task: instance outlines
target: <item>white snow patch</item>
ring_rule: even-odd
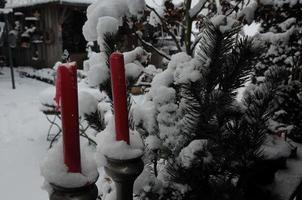
[[[291,158],[287,160],[287,168],[276,172],[274,182],[272,186],[272,190],[274,195],[275,195],[281,200],[286,200],[290,199],[291,196],[297,187],[301,182],[302,174],[302,145],[297,143],[293,143],[294,145],[298,147],[297,152],[297,158]]]
[[[125,65],[125,72],[127,79],[131,78],[132,80],[136,80],[143,71],[143,67],[137,64],[133,63],[129,63]]]
[[[207,140],[193,140],[187,147],[183,148],[179,154],[178,159],[180,164],[184,167],[188,169],[197,162],[201,162],[205,164],[209,163],[212,159],[212,155],[208,152],[207,151]],[[201,152],[205,152],[206,154],[205,158],[200,156],[197,154]]]
[[[98,101],[97,100],[94,96],[85,91],[79,91],[78,94],[79,111],[79,115],[84,117],[86,113],[87,114],[90,114],[96,112],[97,108]]]
[[[41,175],[44,176],[45,180],[50,183],[59,186],[69,188],[73,188],[85,186],[85,185],[94,183],[98,177],[98,173],[97,168],[94,157],[94,154],[90,148],[86,143],[81,143],[81,173],[72,173],[68,172],[68,168],[64,163],[63,143],[60,141],[51,149],[49,151],[47,156],[44,160],[41,165]]]
[[[143,145],[142,140],[137,132],[133,131],[130,131],[130,145],[129,145],[124,141],[116,141],[116,137],[115,130],[114,119],[112,115],[111,118],[108,123],[105,130],[98,134],[97,139],[97,159],[98,165],[102,166],[106,166],[106,161],[105,156],[107,156],[114,159],[124,160],[125,159],[130,159],[139,157],[143,155],[143,150],[144,146]]]
[[[161,141],[157,136],[153,135],[149,135],[145,140],[146,147],[151,150],[156,150],[161,149],[162,145]]]
[[[265,142],[260,149],[260,153],[261,151],[265,159],[272,160],[280,158],[287,158],[289,157],[291,153],[291,149],[292,149],[288,142],[284,141],[284,139],[277,136],[268,135]]]

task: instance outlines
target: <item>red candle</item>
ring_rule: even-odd
[[[116,140],[119,141],[123,141],[127,142],[128,145],[129,143],[129,134],[128,117],[126,91],[126,86],[125,71],[123,54],[119,53],[113,53],[110,57],[110,62],[111,80],[112,88],[113,104],[114,108],[115,122]]]
[[[68,168],[68,172],[75,173],[81,173],[80,143],[79,138],[79,127],[78,104],[77,81],[77,68],[75,63],[69,63],[60,65],[57,71],[57,84],[60,84],[56,86],[57,90],[56,99],[59,103],[60,108],[61,112],[62,121],[63,139],[64,163]]]

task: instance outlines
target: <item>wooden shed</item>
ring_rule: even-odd
[[[18,40],[16,48],[13,49],[14,61],[16,66],[33,66],[39,68],[48,67],[52,67],[56,62],[61,60],[61,57],[65,48],[70,54],[71,60],[76,61],[80,67],[83,61],[86,57],[86,42],[82,33],[82,27],[86,20],[86,8],[95,0],[29,0],[25,1],[15,0],[9,0],[6,7],[13,8],[12,25],[12,29],[16,32]]]

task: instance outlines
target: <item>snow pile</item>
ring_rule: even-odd
[[[175,69],[174,78],[175,82],[178,84],[193,82],[194,82],[201,78],[202,75],[201,74],[199,70],[200,63],[197,59],[193,59],[188,62],[178,65],[176,71]]]
[[[67,188],[72,188],[81,187],[93,183],[97,180],[98,176],[97,166],[94,158],[94,154],[90,148],[87,144],[81,143],[81,167],[82,173],[69,173],[67,167],[64,163],[63,150],[63,142],[59,142],[51,149],[50,149],[47,156],[41,165],[41,175],[44,176],[45,180],[49,183],[59,186]]]
[[[277,25],[281,28],[282,31],[287,31],[288,29],[289,28],[294,24],[296,23],[296,18],[292,17],[293,18],[289,18],[283,22]]]
[[[135,181],[133,191],[134,194],[140,195],[143,193],[154,192],[152,193],[162,194],[163,190],[163,185],[161,181],[157,179],[151,171],[152,171],[152,168],[146,165],[143,171]]]
[[[83,4],[84,3],[89,4],[94,2],[97,0],[6,0],[7,2],[6,7],[12,8],[26,6],[32,6],[45,3],[53,2],[57,2],[64,3],[64,2],[69,3],[79,3]]]
[[[255,12],[258,7],[258,1],[256,0],[251,0],[253,1],[249,1],[249,4],[241,10],[239,12],[237,16],[237,20],[238,19],[244,18],[247,23],[250,24],[254,21],[254,16]]]
[[[48,83],[54,83],[54,79],[56,72],[55,70],[48,68],[41,69],[37,70],[33,68],[27,67],[18,67],[17,71],[19,72],[20,76],[23,76],[35,79]]]
[[[134,63],[129,63],[125,65],[125,72],[127,79],[129,79],[136,80],[143,71],[143,67],[141,65]]]
[[[85,91],[79,91],[78,94],[79,111],[79,115],[83,117],[87,114],[91,114],[97,111],[97,106],[98,102],[96,98],[92,95]]]
[[[221,32],[224,33],[230,30],[236,26],[237,25],[238,27],[239,23],[237,20],[236,20],[230,17],[226,17],[225,15],[217,15],[213,17],[209,20],[213,23],[214,26],[218,27]]]
[[[49,87],[42,91],[39,96],[40,101],[43,107],[46,106],[55,107],[56,105],[56,103],[54,99],[55,93],[56,92],[55,87],[51,86],[52,87]],[[43,108],[40,109],[43,110]]]
[[[107,125],[111,119],[113,115],[111,103],[107,101],[102,101],[100,102],[99,102],[98,106],[98,110],[100,113],[100,115],[102,119],[101,119],[104,123],[107,127]]]
[[[188,169],[192,167],[192,165],[199,164],[197,163],[202,163],[206,164],[211,162],[212,158],[212,155],[207,150],[207,140],[193,140],[187,147],[183,148],[179,154],[178,159],[179,165],[180,163],[183,167]],[[200,156],[200,153],[202,153],[202,151],[205,156]]]
[[[107,64],[107,55],[103,52],[98,53],[92,52],[88,60],[89,70],[87,73],[87,77],[89,86],[94,87],[98,86],[98,85],[103,83],[109,79],[109,70]]]
[[[198,59],[192,58],[185,53],[179,53],[174,55],[173,55],[167,69],[155,76],[151,84],[150,92],[146,94],[145,99],[141,105],[137,105],[134,112],[134,116],[136,123],[141,124],[147,129],[149,133],[153,133],[154,131],[158,131],[159,137],[163,141],[163,145],[171,149],[172,151],[175,150],[185,142],[184,136],[180,134],[181,128],[177,114],[178,106],[176,103],[176,91],[170,86],[174,83],[186,83],[190,81],[195,81],[201,77],[200,71],[197,66]],[[158,130],[154,129],[158,126]],[[156,120],[158,124],[155,123]]]
[[[287,43],[289,40],[292,34],[294,34],[296,29],[293,25],[292,27],[285,32],[281,33],[265,32],[267,33],[259,33],[255,35],[255,39],[259,39],[257,40],[268,42],[273,44],[280,43]]]
[[[133,119],[136,127],[138,127],[141,125],[150,133],[155,133],[156,129],[156,120],[154,116],[155,116],[156,112],[155,106],[152,101],[146,100],[144,97],[144,101],[143,99],[142,104],[137,104],[133,105]]]
[[[302,145],[297,143],[293,143],[297,148],[297,158],[291,158],[287,160],[287,168],[285,169],[280,170],[276,172],[274,182],[272,186],[272,193],[276,196],[277,196],[279,200],[286,200],[291,199],[292,194],[294,193],[297,187],[301,184],[302,172],[302,167],[301,169],[302,163]]]
[[[84,114],[89,114],[93,113],[97,111],[97,106],[99,101],[103,100],[105,98],[105,94],[100,93],[97,89],[93,88],[89,88],[87,84],[83,81],[81,81],[78,85],[78,97],[79,111],[79,115],[83,117],[86,115]],[[40,110],[43,111],[53,111],[57,105],[54,99],[56,91],[55,87],[51,86],[42,91],[39,96],[41,106]]]
[[[104,100],[107,96],[107,95],[102,92],[100,92],[98,88],[93,88],[88,85],[85,79],[83,79],[79,82],[78,83],[78,89],[79,91],[83,91],[89,93],[91,95],[98,101]]]
[[[126,159],[130,159],[139,157],[143,155],[143,150],[144,146],[143,145],[142,140],[137,132],[133,131],[130,131],[130,145],[129,145],[124,141],[116,141],[115,127],[114,122],[113,116],[112,116],[107,125],[105,130],[99,133],[97,137],[97,160],[99,165],[102,166],[106,166],[106,161],[105,156],[115,159],[123,160]]]
[[[146,63],[150,57],[151,55],[151,54],[146,52],[142,47],[137,47],[133,50],[128,52],[125,52],[123,53],[124,57],[124,63],[127,64],[134,62],[136,60],[140,62],[141,63]]]
[[[287,158],[289,157],[291,153],[291,149],[292,149],[289,143],[284,140],[284,139],[277,136],[269,135],[268,135],[265,142],[261,147],[259,151],[261,152],[265,159],[272,160],[274,160],[280,158]]]
[[[149,135],[145,140],[146,147],[151,150],[157,150],[161,149],[162,145],[162,142],[161,141],[157,136],[153,135]]]
[[[107,22],[112,22],[112,19],[103,21],[102,23],[99,18],[106,16],[114,18],[118,21],[118,25],[122,25],[122,21],[124,16],[141,16],[145,8],[145,0],[115,0],[107,1],[101,0],[95,2],[88,7],[87,12],[87,20],[83,27],[83,35],[87,41],[96,41],[100,35],[98,35],[98,29],[107,30],[100,27],[101,24],[105,24],[109,31],[115,30],[117,23],[111,24]],[[104,30],[99,33],[104,34]]]
[[[301,5],[302,1],[300,0],[260,0],[259,3],[265,5],[272,5],[277,7],[281,7],[286,4],[289,4],[290,8],[291,7],[297,4],[298,3],[300,3]]]
[[[97,33],[98,37],[97,39],[99,47],[100,45],[100,50],[104,51],[107,48],[103,45],[104,43],[104,38],[106,35],[107,34],[115,35],[118,31],[119,26],[119,22],[116,18],[108,16],[103,16],[105,17],[101,17],[98,19],[97,28]]]

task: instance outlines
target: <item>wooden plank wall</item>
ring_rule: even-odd
[[[44,21],[44,30],[47,30],[52,29],[54,34],[54,42],[51,44],[45,44],[43,45],[44,47],[42,51],[42,57],[45,61],[45,65],[48,67],[52,67],[55,63],[56,62],[60,60],[63,52],[62,41],[62,31],[60,19],[60,12],[63,9],[58,6],[60,5],[50,5],[43,8],[43,12],[41,12],[41,17]]]

